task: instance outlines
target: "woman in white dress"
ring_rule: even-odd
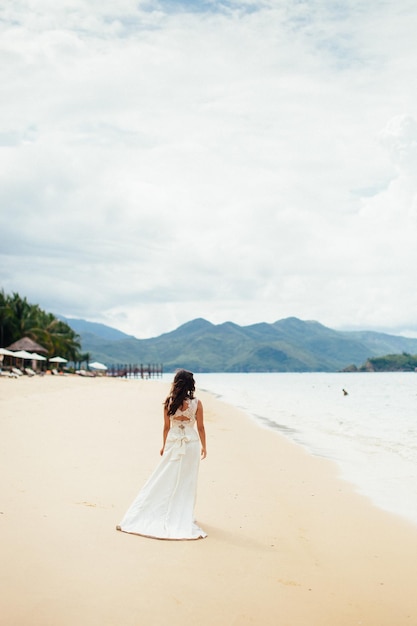
[[[207,535],[194,521],[194,512],[200,458],[206,458],[206,442],[203,415],[203,407],[201,401],[194,397],[195,385],[193,374],[185,370],[179,370],[174,377],[170,393],[164,402],[164,416],[163,445],[160,452],[162,459],[126,513],[117,530],[159,539],[185,540],[203,538]]]

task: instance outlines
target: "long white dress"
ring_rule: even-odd
[[[161,539],[183,540],[205,538],[207,534],[195,523],[194,514],[200,456],[200,439],[195,427],[198,402],[197,398],[187,400],[186,410],[178,410],[171,418],[163,455],[160,462],[126,513],[118,529],[130,533]]]

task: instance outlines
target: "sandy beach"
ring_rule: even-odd
[[[204,393],[197,393],[204,405],[209,456],[201,463],[196,518],[209,537],[198,541],[160,541],[119,533],[114,528],[158,461],[162,437],[162,404],[170,385],[160,380],[131,380],[46,376],[42,377],[0,380],[0,463],[1,623],[10,626],[147,626],[197,624],[201,626],[414,626],[417,622],[416,578],[417,527],[377,508],[338,477],[336,466],[330,461],[312,456],[277,433],[261,427],[240,411]]]

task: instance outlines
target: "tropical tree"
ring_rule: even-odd
[[[38,317],[38,324],[37,328],[32,329],[32,334],[36,335],[38,341],[47,349],[50,356],[55,355],[59,355],[69,360],[74,361],[81,347],[78,335],[64,322],[58,319],[52,314],[41,311]]]
[[[74,360],[81,347],[78,335],[71,329],[69,325],[57,318],[52,314],[44,311],[37,305],[30,304],[26,298],[21,298],[17,292],[8,297],[2,289],[0,293],[0,339],[2,348],[25,336],[29,337],[44,346],[48,351],[49,356],[59,355],[69,360]]]
[[[84,352],[86,353],[79,353],[77,356],[77,362],[79,365],[80,367],[85,361],[86,365],[86,368],[88,371],[89,367],[89,363],[91,359],[91,354],[88,352]]]
[[[0,292],[0,347],[4,347],[12,342],[11,328],[11,324],[12,312],[10,306],[9,300],[5,293],[3,289]]]

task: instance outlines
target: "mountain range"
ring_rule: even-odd
[[[103,362],[107,365],[126,364],[162,364],[165,371],[174,371],[179,368],[185,368],[195,372],[290,372],[339,371],[351,365],[361,366],[368,358],[396,353],[417,353],[417,339],[409,338],[371,331],[339,331],[333,330],[315,321],[305,321],[291,317],[271,323],[259,323],[247,326],[240,326],[231,322],[215,325],[204,319],[199,318],[182,325],[175,330],[153,338],[138,339],[108,326],[78,319],[62,318],[81,338],[82,350],[90,354],[91,360]]]

